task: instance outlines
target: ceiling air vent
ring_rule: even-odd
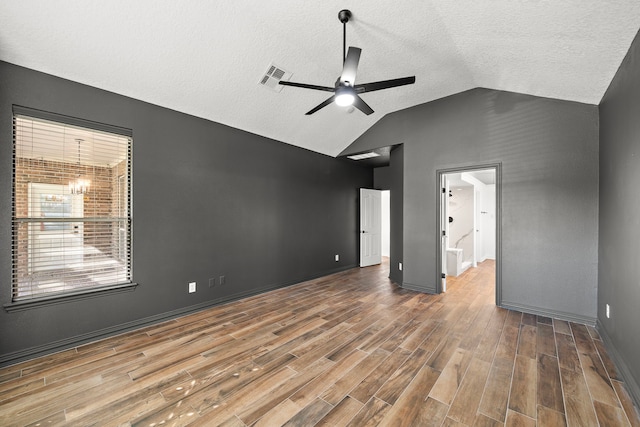
[[[283,86],[278,83],[281,80],[287,80],[291,77],[292,73],[288,72],[277,66],[272,63],[267,70],[261,79],[259,83],[265,87],[269,88],[279,93],[282,90]]]

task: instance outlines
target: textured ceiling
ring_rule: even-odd
[[[593,104],[598,104],[640,27],[640,0],[417,0],[394,2],[379,0],[355,1],[310,1],[288,0],[271,1],[85,0],[5,0],[0,3],[0,59],[13,63],[201,117],[328,155],[337,155],[385,114],[477,87],[483,87]],[[356,83],[416,75],[416,84],[362,95],[363,99],[376,111],[370,116],[331,105],[308,117],[303,114],[329,96],[324,92],[287,87],[278,93],[258,84],[271,62],[294,74],[290,80],[332,87],[341,70],[342,27],[336,15],[343,7],[352,10],[353,18],[347,25],[347,44],[363,48]]]

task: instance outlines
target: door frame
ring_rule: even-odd
[[[447,255],[442,253],[442,207],[441,184],[443,175],[452,173],[471,172],[478,170],[495,169],[495,241],[496,247],[495,290],[495,303],[498,307],[502,305],[502,213],[501,209],[502,205],[501,201],[502,197],[502,164],[498,162],[496,163],[477,164],[438,169],[436,171],[436,228],[437,232],[436,251],[436,293],[442,293],[442,275],[447,273],[443,271],[442,264],[442,258]]]

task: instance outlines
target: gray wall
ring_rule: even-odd
[[[373,169],[374,188],[380,190],[390,190],[391,184],[391,170],[390,166],[385,166],[383,167],[377,167]]]
[[[404,208],[403,200],[404,196],[404,146],[398,146],[390,154],[390,216],[391,220],[390,229],[390,235],[399,238],[391,238],[390,243],[390,278],[400,286],[403,282],[403,270],[399,270],[399,263],[403,262],[403,240],[402,238],[404,230],[403,224],[404,218],[403,212]]]
[[[498,163],[502,166],[502,305],[534,313],[595,324],[596,315],[598,222],[598,111],[596,106],[483,89],[469,91],[394,113],[384,117],[341,154],[348,154],[400,143],[404,143],[403,192],[403,286],[434,293],[437,285],[436,253],[439,242],[437,226],[437,170],[441,169]]]
[[[637,36],[611,84],[600,105],[600,216],[598,290],[598,320],[601,332],[610,345],[610,349],[638,405],[640,405],[640,335],[638,331],[640,324],[640,264],[639,260],[640,226],[640,78],[640,36]],[[605,304],[610,304],[611,316],[607,319],[605,313]]]
[[[382,190],[390,190],[390,269],[389,276],[391,280],[399,285],[403,283],[403,271],[399,269],[399,264],[403,258],[402,238],[403,228],[403,179],[404,147],[400,146],[393,148],[390,154],[390,166],[374,168],[374,188]]]
[[[134,291],[10,313],[0,309],[0,364],[50,351],[223,301],[338,271],[358,264],[359,255],[358,226],[358,188],[373,185],[373,170],[294,147],[222,125],[30,70],[0,62],[0,271],[0,299],[3,305],[11,302],[11,242],[12,104],[133,129],[133,280],[140,284]],[[208,289],[208,278],[225,274],[227,285]],[[197,280],[199,290],[194,294],[187,293],[187,283]],[[340,254],[340,262],[334,262],[334,254]]]

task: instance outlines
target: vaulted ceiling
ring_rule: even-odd
[[[598,105],[640,27],[640,2],[636,0],[503,0],[315,1],[283,0],[276,1],[76,0],[9,0],[0,2],[0,59],[5,61],[211,120],[334,157],[386,114],[476,87],[484,87]],[[278,92],[259,84],[271,63],[292,74],[289,80],[332,87],[342,68],[342,27],[337,13],[346,7],[354,14],[347,26],[347,45],[363,48],[356,83],[416,75],[416,84],[361,95],[376,112],[369,116],[333,104],[310,116],[303,114],[331,95],[325,92],[286,87]]]

